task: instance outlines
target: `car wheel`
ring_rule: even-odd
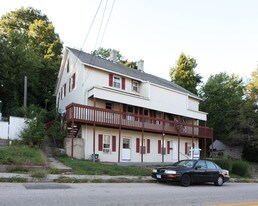
[[[182,177],[181,181],[181,185],[185,187],[188,187],[190,185],[191,181],[191,179],[189,175],[188,174],[184,174]]]
[[[222,186],[224,182],[224,180],[222,176],[218,176],[214,183],[216,186]]]

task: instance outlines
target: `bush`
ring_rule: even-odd
[[[225,158],[222,158],[218,159],[214,159],[213,161],[217,164],[223,169],[225,169],[229,171],[230,172],[232,172],[232,160],[230,159]]]
[[[250,176],[249,169],[250,169],[250,165],[246,162],[242,161],[234,161],[232,165],[232,173],[233,173],[240,176],[245,177]]]

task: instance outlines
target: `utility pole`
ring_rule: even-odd
[[[24,76],[24,107],[26,113],[27,107],[27,76]]]

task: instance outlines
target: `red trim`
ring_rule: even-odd
[[[136,153],[139,153],[140,151],[140,138],[136,138]]]
[[[103,150],[103,135],[101,134],[99,134],[98,141],[98,150],[101,151]]]
[[[134,110],[134,114],[137,115],[138,115],[138,107],[135,107]],[[135,117],[135,121],[138,121],[138,117]]]
[[[158,140],[158,154],[161,154],[161,140]]]
[[[167,154],[170,154],[170,141],[167,141]]]
[[[116,136],[112,136],[112,152],[116,152]]]
[[[125,78],[122,78],[122,90],[125,90]]]
[[[109,86],[111,86],[112,88],[113,84],[113,74],[109,74]]]
[[[147,153],[150,153],[150,139],[147,139]]]

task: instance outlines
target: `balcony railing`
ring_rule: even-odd
[[[100,125],[98,126],[120,127],[124,129],[131,129],[141,131],[145,131],[159,133],[171,134],[175,135],[195,137],[204,138],[213,138],[213,129],[203,126],[199,126],[182,122],[179,122],[161,119],[162,118],[154,118],[147,116],[142,115],[138,115],[105,109],[89,106],[72,103],[66,107],[67,112],[66,115],[66,122],[77,122],[91,124]]]

